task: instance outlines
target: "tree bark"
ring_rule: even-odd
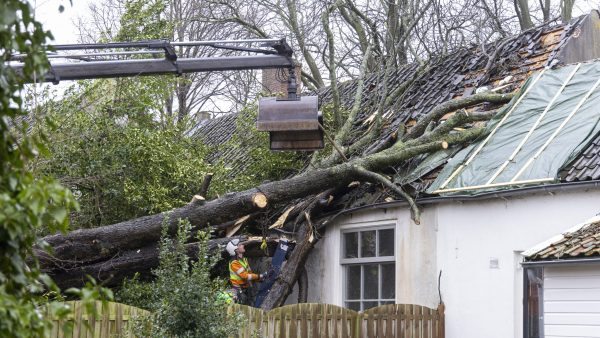
[[[561,14],[561,18],[562,22],[566,23],[572,19],[572,11],[575,1],[576,0],[561,0],[560,2]]]
[[[289,14],[288,18],[288,22],[300,49],[304,58],[304,60],[307,64],[310,70],[310,78],[313,79],[313,83],[318,89],[324,86],[323,80],[317,64],[313,56],[306,47],[305,35],[302,32],[299,26],[296,4],[296,1],[286,0],[286,4]],[[287,16],[281,13],[279,14],[283,19]]]
[[[315,171],[286,180],[264,184],[256,188],[228,195],[216,200],[211,201],[199,206],[192,204],[168,212],[136,219],[98,228],[77,230],[64,235],[59,234],[45,237],[44,240],[52,246],[55,259],[61,260],[76,261],[80,263],[92,263],[106,260],[125,251],[136,249],[159,241],[163,222],[168,222],[171,233],[176,231],[179,219],[188,219],[195,228],[200,229],[212,225],[219,225],[252,213],[261,209],[254,201],[256,194],[265,195],[267,200],[280,202],[288,202],[295,199],[317,193],[330,187],[351,182],[351,171],[347,165],[334,167]],[[48,267],[53,264],[43,256],[39,258],[42,267]]]
[[[52,276],[56,284],[63,290],[72,287],[79,287],[85,283],[88,275],[92,277],[100,284],[107,287],[120,286],[125,278],[131,278],[137,273],[141,279],[151,278],[151,271],[159,266],[159,251],[158,244],[152,244],[141,248],[123,252],[105,261],[84,265],[79,265],[73,262],[58,261],[54,259],[55,265],[51,268],[43,271]],[[230,239],[239,238],[245,245],[247,250],[245,256],[250,257],[260,257],[265,256],[265,251],[259,248],[263,240],[257,239],[248,240],[247,236],[236,236],[238,237],[216,239],[209,241],[209,251],[217,253]],[[188,243],[186,247],[188,256],[193,260],[197,258],[198,248],[198,243]],[[276,241],[268,238],[267,243],[268,247],[267,252],[269,256],[273,255],[277,245]]]
[[[306,303],[307,301],[308,289],[308,274],[305,267],[302,267],[300,275],[297,282],[298,286],[298,303]]]
[[[333,100],[334,129],[339,129],[342,125],[340,94],[338,88],[335,55],[335,45],[333,33],[330,28],[329,15],[338,5],[336,3],[326,8],[323,12],[321,18],[322,24],[327,37],[328,57],[328,65],[330,84]]]
[[[515,11],[519,20],[521,31],[524,31],[534,26],[532,22],[528,6],[528,0],[513,0]]]
[[[292,291],[295,283],[302,272],[305,263],[316,241],[309,238],[309,233],[312,229],[306,224],[301,228],[300,233],[303,234],[303,238],[300,243],[297,244],[284,267],[281,270],[279,277],[273,285],[268,295],[263,302],[261,306],[262,310],[269,310],[283,305],[288,296]]]
[[[210,185],[213,175],[213,173],[207,173],[204,178],[199,193],[200,196],[207,197]]]

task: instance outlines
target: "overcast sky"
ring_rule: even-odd
[[[55,39],[54,44],[77,43],[77,29],[75,23],[75,19],[79,16],[85,16],[88,12],[88,6],[94,0],[73,0],[72,6],[68,0],[30,0],[30,2],[35,9],[35,13],[37,20],[41,22],[46,30],[50,30],[53,34]],[[59,9],[60,5],[64,6],[64,11],[60,14]],[[97,2],[102,0],[96,0]]]
[[[73,0],[72,6],[68,0],[29,0],[32,5],[35,9],[36,17],[43,24],[45,28],[51,30],[55,38],[54,44],[75,43],[78,41],[77,30],[75,23],[75,19],[79,16],[85,17],[89,12],[88,7],[94,0]],[[600,6],[596,0],[576,0],[573,17],[589,12],[592,7],[599,8]],[[64,5],[64,10],[61,14],[58,9],[60,5]],[[95,0],[97,4],[103,0]]]

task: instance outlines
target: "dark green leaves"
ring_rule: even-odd
[[[37,263],[33,257],[33,247],[36,242],[36,234],[43,227],[51,232],[67,230],[69,210],[78,207],[70,191],[46,176],[34,177],[30,170],[32,163],[39,154],[47,154],[44,134],[30,134],[26,120],[27,112],[22,109],[23,101],[22,96],[25,80],[44,73],[46,68],[45,43],[50,33],[43,30],[41,24],[32,18],[29,3],[23,0],[3,0],[0,9],[0,337],[48,337],[52,322],[49,317],[62,318],[69,312],[62,304],[48,301],[59,296],[58,290],[50,278],[40,272]],[[14,54],[25,54],[23,75],[19,77],[4,64]]]

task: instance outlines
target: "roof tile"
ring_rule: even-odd
[[[397,97],[384,117],[382,133],[372,146],[385,142],[397,131],[400,125],[419,118],[440,103],[454,97],[468,96],[481,86],[497,87],[500,82],[511,76],[504,91],[511,91],[518,87],[533,73],[550,63],[578,25],[581,18],[568,25],[543,26],[515,37],[509,37],[509,42],[505,44],[499,43],[495,46],[501,46],[496,62],[489,69],[485,69],[488,62],[488,56],[484,55],[480,48],[461,49],[447,55],[433,58],[425,68],[416,63],[403,66],[391,72],[388,77],[388,93],[395,93]],[[382,74],[371,74],[366,76],[361,103],[362,109],[358,116],[348,143],[352,143],[369,131],[373,121],[369,119],[375,110],[381,92],[383,78]],[[600,134],[574,161],[561,172],[561,176],[566,182],[595,179],[600,179]],[[204,138],[208,143],[221,144],[230,138],[235,131],[235,115],[228,115],[204,123],[196,128],[193,134]],[[347,81],[338,85],[342,105],[348,108],[352,107],[357,87],[357,81]],[[238,154],[216,153],[215,157],[227,158],[228,163],[238,163],[247,149],[239,149]],[[329,87],[317,91],[321,105],[332,101],[332,93]],[[422,188],[433,181],[425,177],[415,183]],[[478,109],[496,109],[489,105],[481,105]],[[494,46],[490,45],[487,49],[493,50]]]
[[[563,234],[562,239],[548,245],[528,257],[529,261],[544,260],[565,259],[581,257],[600,256],[600,225],[600,221],[596,221],[589,223],[570,233]]]

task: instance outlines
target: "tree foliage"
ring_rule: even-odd
[[[256,104],[249,106],[238,114],[237,128],[244,131],[226,142],[215,146],[207,146],[199,136],[190,137],[186,129],[176,125],[160,126],[159,122],[153,120],[153,110],[144,103],[154,90],[160,92],[161,88],[148,88],[145,96],[128,98],[128,108],[111,99],[111,89],[115,82],[105,81],[85,82],[57,102],[48,102],[44,107],[45,115],[55,121],[55,127],[41,131],[48,136],[48,146],[51,156],[36,161],[34,167],[37,174],[54,176],[73,191],[80,206],[80,210],[71,214],[72,228],[87,228],[111,224],[180,207],[190,202],[191,198],[200,191],[204,176],[208,173],[214,174],[208,197],[217,196],[254,186],[268,179],[279,179],[297,171],[301,164],[297,154],[286,152],[273,153],[268,148],[268,135],[257,131],[255,125],[257,110]],[[218,162],[213,164],[208,162],[210,155],[216,152],[239,151],[239,149],[251,149],[243,154],[245,163],[251,163],[241,172],[231,175],[231,163]]]
[[[52,105],[58,110],[50,109],[49,115],[60,122],[49,138],[49,147],[53,155],[35,166],[40,173],[54,175],[74,191],[82,209],[72,215],[75,228],[105,225],[132,218],[168,210],[188,203],[191,197],[199,191],[203,175],[213,169],[204,161],[208,150],[201,142],[185,137],[180,130],[173,127],[162,129],[146,119],[146,112],[142,112],[143,118],[141,122],[133,118],[112,117],[103,109],[87,111],[80,109],[78,105],[69,104],[69,98]]]
[[[45,115],[56,120],[56,128],[41,130],[49,136],[48,145],[53,156],[36,162],[34,168],[40,174],[53,175],[75,192],[81,211],[72,213],[73,228],[86,228],[110,224],[183,206],[200,190],[203,177],[209,172],[214,174],[210,192],[215,196],[257,184],[268,178],[280,178],[299,166],[296,156],[283,153],[272,156],[268,149],[268,136],[255,129],[256,105],[251,105],[240,113],[238,129],[248,131],[216,147],[207,147],[199,138],[188,137],[187,130],[198,122],[183,116],[177,117],[165,110],[165,102],[170,100],[172,89],[189,80],[168,76],[155,76],[139,78],[106,79],[81,82],[71,88],[62,99],[47,102],[44,107]],[[150,1],[128,0],[124,2],[124,9],[119,30],[115,38],[122,41],[159,39],[169,35],[176,21],[165,19],[165,0]],[[230,151],[250,144],[255,145],[247,156],[251,166],[235,178],[230,175],[230,163],[208,164],[207,159],[212,152]]]
[[[47,303],[48,297],[44,292],[51,290],[55,296],[59,291],[48,276],[40,272],[36,259],[27,261],[28,256],[32,256],[32,247],[36,244],[43,248],[44,244],[37,241],[36,233],[42,226],[53,232],[67,230],[69,210],[78,206],[70,191],[48,176],[34,176],[30,170],[31,162],[40,155],[48,155],[45,134],[28,134],[27,112],[23,109],[22,94],[25,81],[45,72],[47,68],[44,44],[51,34],[43,29],[40,23],[32,19],[31,7],[25,0],[5,0],[0,8],[0,212],[0,337],[38,337],[47,336],[52,324],[42,306],[47,306],[48,314],[61,319],[70,311],[58,302]],[[6,64],[14,53],[25,54],[23,76],[14,73]],[[78,293],[86,296],[86,302],[106,291],[93,286]]]
[[[217,295],[225,291],[225,280],[211,278],[210,271],[219,259],[208,251],[208,234],[204,232],[198,233],[198,260],[191,263],[187,255],[186,244],[190,239],[191,224],[187,221],[180,221],[177,236],[172,239],[168,234],[167,222],[164,223],[159,252],[160,266],[153,272],[155,279],[150,282],[141,282],[135,278],[126,282],[118,294],[118,299],[123,302],[148,309],[152,312],[151,318],[140,320],[135,326],[136,335],[146,337],[200,337],[207,338],[228,336],[239,328],[239,318],[228,314],[227,308],[228,304]]]

